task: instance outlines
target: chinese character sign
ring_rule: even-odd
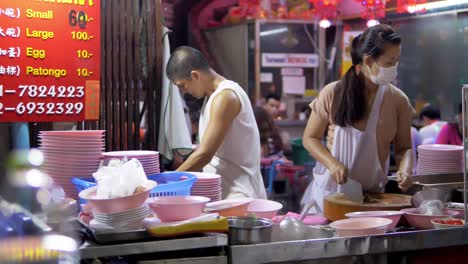
[[[0,122],[39,122],[95,120],[99,118],[100,42],[100,0],[2,0],[0,4]]]

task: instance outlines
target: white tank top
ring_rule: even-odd
[[[222,176],[222,195],[223,199],[242,197],[248,197],[266,199],[266,194],[260,170],[260,159],[261,157],[259,132],[257,126],[250,101],[244,90],[235,82],[229,80],[225,80],[220,83],[215,91],[210,97],[206,97],[201,112],[199,123],[200,140],[202,140],[210,119],[210,110],[213,99],[224,90],[229,89],[233,91],[238,97],[241,103],[241,109],[238,115],[234,119],[225,137],[223,142],[208,165],[204,167],[203,172],[215,173]]]

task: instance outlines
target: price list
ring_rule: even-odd
[[[99,119],[100,69],[100,9],[99,0],[4,0],[0,2],[0,122],[42,122],[95,120]]]

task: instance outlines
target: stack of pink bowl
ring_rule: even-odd
[[[129,196],[103,199],[96,198],[96,194],[98,186],[95,186],[84,190],[79,193],[79,197],[88,201],[89,207],[91,207],[94,218],[90,223],[94,228],[101,229],[112,228],[117,229],[128,230],[142,227],[143,219],[148,216],[151,212],[148,206],[144,203],[148,198],[151,191],[157,184],[155,181],[149,181],[144,191]]]
[[[100,162],[102,152],[105,148],[104,135],[105,130],[85,130],[83,131],[43,131],[39,132],[40,148],[44,155],[44,163],[42,167],[43,171],[53,178],[55,182],[63,188],[67,197],[76,198],[78,193],[71,181],[72,178],[89,177],[98,169]]]
[[[463,147],[459,146],[451,145],[443,145],[436,144],[432,145],[420,145],[418,148],[418,155],[417,174],[420,175],[434,174],[451,173],[459,173],[463,171]]]
[[[143,167],[146,174],[147,175],[157,174],[160,173],[159,153],[155,151],[137,150],[133,150],[129,151],[119,151],[107,152],[103,153],[104,158],[106,162],[112,159],[123,159],[125,156],[129,160],[135,158],[139,160]]]
[[[213,202],[221,200],[222,194],[221,179],[220,175],[210,173],[190,172],[197,177],[197,181],[193,185],[191,191],[191,195],[209,197]]]

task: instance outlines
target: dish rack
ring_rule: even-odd
[[[169,196],[189,196],[191,191],[192,186],[197,180],[196,176],[190,173],[182,172],[166,172],[162,173],[150,175],[146,176],[150,180],[156,181],[159,184],[151,190],[150,197]],[[90,177],[91,178],[73,178],[72,182],[79,193],[80,192],[88,188],[92,187],[96,185],[94,178]],[[80,204],[85,204],[86,200],[80,199]]]

